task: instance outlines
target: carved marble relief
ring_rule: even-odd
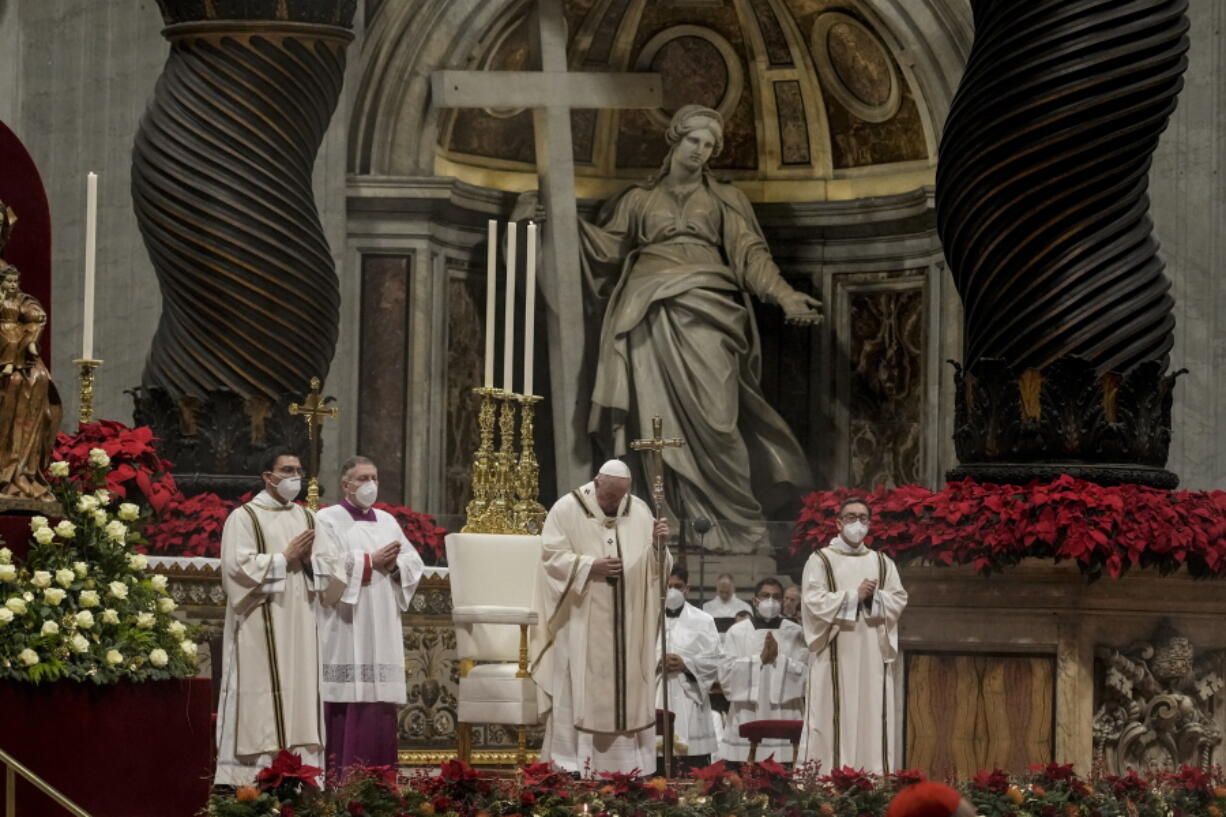
[[[1198,654],[1190,640],[1169,626],[1162,626],[1150,641],[1138,643],[1122,649],[1101,645],[1096,651],[1096,682],[1093,732],[1095,765],[1105,772],[1121,774],[1128,768],[1174,770],[1183,765],[1199,766],[1207,770],[1214,765],[1217,747],[1222,743],[1222,714],[1219,705],[1226,674],[1226,650],[1203,651]]]

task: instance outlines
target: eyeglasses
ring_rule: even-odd
[[[866,523],[870,520],[870,514],[844,514],[839,518],[843,521],[848,523],[858,521]]]
[[[300,467],[295,468],[295,467],[284,466],[276,469],[273,473],[280,476],[304,476],[304,470]]]

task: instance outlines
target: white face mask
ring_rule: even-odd
[[[278,496],[285,502],[291,502],[297,497],[301,489],[302,480],[299,476],[282,478],[280,482],[273,489]]]
[[[370,508],[376,501],[378,494],[378,485],[377,481],[371,480],[359,484],[353,495],[356,502],[363,508]]]
[[[778,599],[772,598],[758,599],[757,604],[758,616],[764,620],[772,620],[780,616],[782,608],[782,604]]]
[[[684,595],[678,588],[670,587],[667,592],[665,603],[668,610],[675,611],[679,609],[684,605],[685,601]]]
[[[844,541],[850,544],[857,545],[863,541],[868,531],[868,526],[865,522],[855,521],[851,523],[844,525],[841,532],[841,536]]]

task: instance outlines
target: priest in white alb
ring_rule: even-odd
[[[668,677],[669,709],[675,713],[674,728],[675,760],[682,767],[698,768],[709,765],[718,745],[710,699],[710,690],[715,681],[722,656],[719,633],[711,616],[685,600],[688,589],[688,570],[678,563],[671,568],[665,607],[668,654],[661,663]],[[656,708],[664,708],[662,691],[657,694]]]
[[[630,494],[630,469],[620,460],[604,463],[595,479],[560,498],[549,511],[542,530],[542,562],[536,604],[541,624],[534,629],[531,671],[538,688],[539,709],[547,723],[540,759],[573,772],[648,772],[655,768],[655,686],[660,605],[657,541],[667,541],[668,522],[655,520],[646,503]],[[671,569],[671,557],[665,554],[665,570]]]
[[[424,570],[423,562],[393,516],[373,507],[378,495],[378,469],[371,459],[355,455],[342,464],[340,501],[317,514],[319,542],[336,553],[340,590],[318,607],[322,662],[321,675],[326,727],[326,756],[329,770],[358,766],[396,766],[398,758],[398,710],[406,701],[405,666],[401,613],[407,609]]]
[[[222,531],[221,578],[227,601],[223,639],[222,674],[218,708],[216,785],[239,786],[253,783],[256,773],[284,749],[299,754],[305,764],[321,768],[324,764],[324,728],[320,703],[318,637],[313,602],[317,593],[329,590],[336,568],[327,552],[314,553],[315,519],[306,508],[293,503],[301,488],[303,472],[297,455],[282,453],[270,458],[262,475],[264,489],[249,502],[232,511]]]
[[[721,689],[729,704],[718,755],[723,760],[741,762],[748,760],[750,741],[739,734],[741,725],[756,720],[802,720],[804,716],[804,697],[808,674],[809,654],[800,626],[782,616],[782,599],[784,590],[779,580],[768,576],[757,583],[753,597],[754,612],[751,618],[735,623],[725,635],[723,660],[718,675]],[[757,760],[772,756],[779,762],[792,762],[793,749],[790,741],[778,738],[765,738],[759,743]]]
[[[892,559],[863,545],[871,518],[870,507],[861,499],[844,500],[837,516],[838,536],[808,559],[802,578],[802,614],[805,637],[812,654],[805,721],[800,750],[800,762],[819,762],[823,771],[848,766],[883,775],[894,769],[896,725],[895,686],[898,651],[898,623],[908,599]]]

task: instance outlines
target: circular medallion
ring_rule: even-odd
[[[694,25],[679,25],[662,30],[645,43],[635,62],[634,70],[656,72],[662,75],[667,98],[665,103],[700,104],[717,110],[727,121],[735,110],[744,90],[744,70],[736,50],[722,35],[708,28]],[[647,110],[651,119],[662,128],[667,128],[676,107]]]
[[[877,34],[853,17],[839,12],[828,12],[819,16],[814,24],[810,44],[823,90],[829,93],[857,117],[870,122],[883,122],[893,118],[901,104],[901,84],[887,47]]]

